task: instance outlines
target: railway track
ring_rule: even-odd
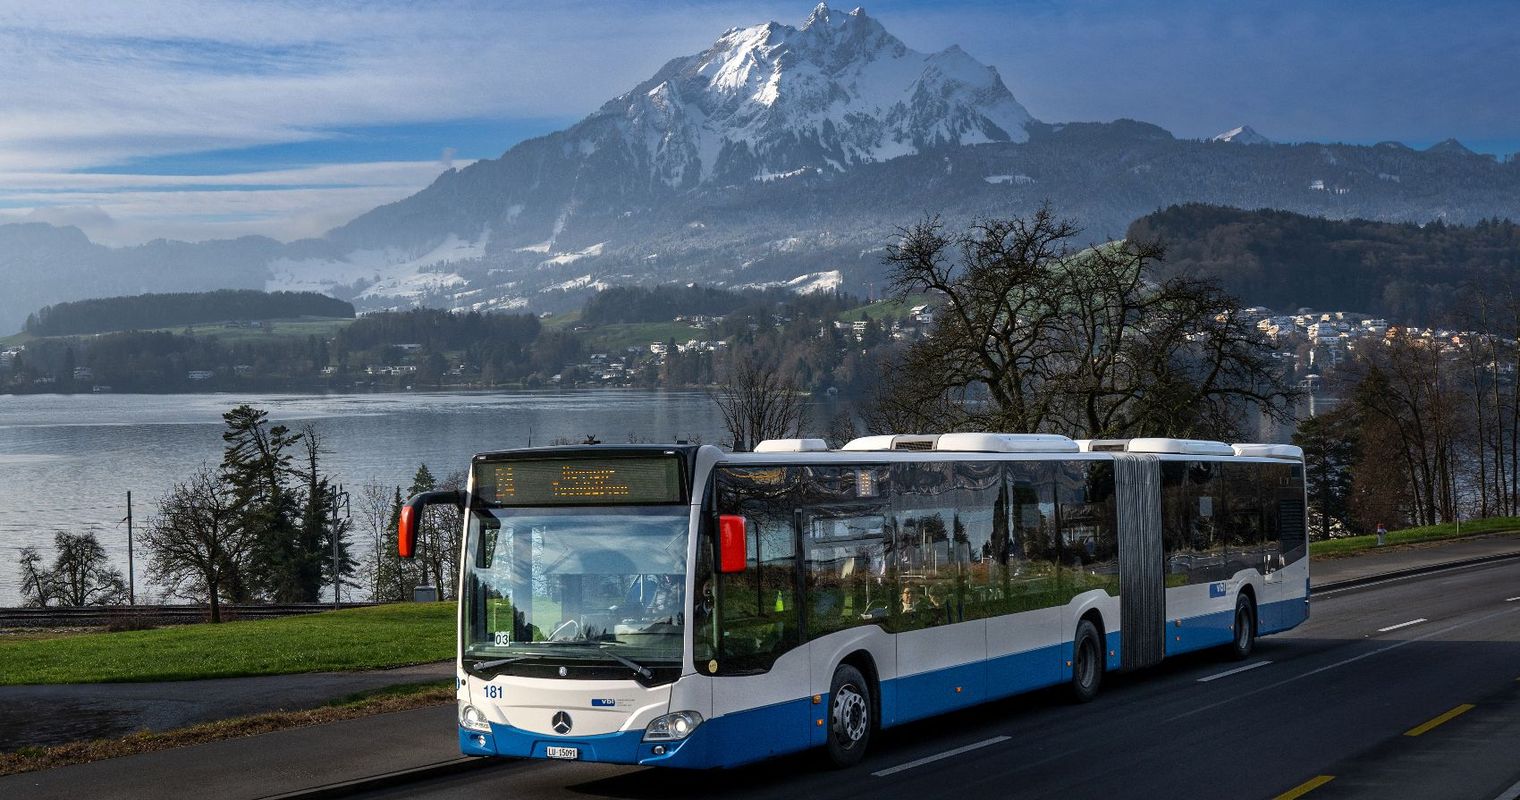
[[[209,621],[209,607],[197,605],[138,605],[134,606],[104,606],[25,608],[0,608],[0,628],[100,627],[109,625],[138,624],[152,625],[189,624]],[[279,617],[331,611],[335,607],[330,603],[303,603],[299,604],[225,604],[221,606],[222,621]],[[368,607],[377,603],[341,603],[340,608]]]

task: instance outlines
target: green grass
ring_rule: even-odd
[[[152,328],[144,330],[182,334],[188,327],[196,337],[215,337],[224,342],[265,339],[272,337],[294,337],[303,338],[314,335],[322,339],[332,338],[339,331],[353,323],[354,319],[305,317],[297,319],[275,320],[271,322],[271,332],[267,333],[259,327],[226,328],[222,322]],[[103,335],[108,332],[93,334],[68,334],[55,337],[36,337],[23,331],[9,336],[0,337],[0,349],[20,345],[40,338],[75,339]]]
[[[163,627],[153,630],[90,634],[55,639],[0,642],[0,685],[158,681],[383,668],[448,659],[455,652],[455,603],[405,603],[273,619]]]
[[[1389,532],[1386,538],[1386,546],[1432,542],[1501,532],[1520,531],[1520,517],[1495,517],[1461,522],[1459,533],[1457,524],[1453,523],[1403,529]],[[1310,556],[1343,556],[1378,549],[1375,535],[1361,535],[1314,542],[1310,544]]]
[[[867,320],[902,319],[907,317],[909,309],[915,306],[929,302],[933,297],[927,294],[913,294],[901,301],[893,300],[882,300],[841,312],[838,316],[839,321],[850,322]]]
[[[271,321],[271,331],[267,333],[260,327],[225,328],[223,323],[205,323],[158,328],[153,330],[179,334],[189,328],[196,337],[215,337],[224,342],[267,339],[274,337],[292,337],[303,338],[314,335],[321,339],[330,339],[340,331],[353,323],[354,319],[338,318],[304,318]]]
[[[542,319],[541,323],[544,330],[556,330],[567,329],[578,323],[582,315],[581,309],[567,312],[552,314],[550,317]]]
[[[636,346],[646,348],[652,342],[664,342],[672,339],[680,345],[690,340],[700,340],[712,338],[706,330],[692,327],[687,322],[667,322],[610,324],[593,327],[583,333],[587,338],[588,353],[602,352],[619,355],[625,348]]]

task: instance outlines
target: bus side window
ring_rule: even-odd
[[[1189,552],[1188,575],[1190,584],[1208,583],[1229,577],[1226,562],[1226,546],[1220,520],[1227,516],[1226,500],[1220,463],[1207,461],[1188,461],[1189,528],[1188,537]]]
[[[1006,486],[1001,462],[993,461],[972,461],[955,464],[956,505],[957,511],[952,523],[952,541],[961,566],[962,582],[957,588],[964,619],[978,619],[1002,614],[1006,599],[1003,591],[1009,545],[1009,521]]]
[[[890,490],[889,468],[876,466],[816,467],[803,468],[802,487],[804,509],[802,516],[806,588],[807,634],[811,639],[851,627],[884,624],[897,597],[895,577],[888,570],[888,521]]]
[[[794,516],[796,501],[796,469],[779,467],[749,468],[730,467],[719,470],[716,477],[717,513],[741,515],[746,519],[746,547],[748,560],[744,571],[719,575],[717,639],[719,674],[746,674],[767,671],[780,655],[801,643],[801,635],[796,580],[796,534]]]
[[[892,504],[895,532],[893,547],[894,563],[899,581],[899,595],[888,629],[894,633],[961,621],[964,617],[961,588],[964,582],[955,533],[957,513],[952,464],[914,462],[893,466],[893,478],[896,489]]]
[[[1188,584],[1188,573],[1191,560],[1191,526],[1190,499],[1187,486],[1187,463],[1180,461],[1162,461],[1161,466],[1161,502],[1162,528],[1165,564],[1165,586],[1170,587],[1182,586]]]
[[[1100,588],[1114,595],[1118,593],[1117,534],[1113,463],[1102,462],[1067,462],[1059,466],[1057,488],[1060,504],[1059,516],[1062,572],[1063,602],[1080,593]]]
[[[1011,462],[1006,467],[1010,496],[1013,546],[1008,564],[1008,613],[1043,608],[1062,604],[1066,601],[1060,597],[1054,480],[1054,462]]]
[[[718,645],[717,636],[718,627],[715,620],[717,587],[715,563],[716,525],[706,525],[698,542],[696,562],[694,568],[693,629],[693,659],[699,670],[708,671],[707,664],[716,658]],[[715,519],[716,514],[707,514],[703,516]]]
[[[1238,570],[1253,569],[1266,573],[1262,553],[1265,514],[1263,509],[1265,465],[1254,463],[1222,464],[1228,513],[1224,520],[1224,533],[1229,553],[1229,571],[1232,576]]]

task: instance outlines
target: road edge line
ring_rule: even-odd
[[[512,761],[494,758],[478,757],[462,757],[447,761],[303,789],[261,797],[256,800],[317,800],[346,797],[360,793],[410,784],[493,767],[504,766]]]
[[[1311,559],[1311,577],[1310,596],[1367,586],[1387,581],[1392,581],[1450,570],[1520,559],[1520,551],[1438,563],[1369,575],[1318,585],[1312,583],[1313,560]]]

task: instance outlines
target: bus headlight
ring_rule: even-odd
[[[468,703],[461,703],[459,710],[459,725],[466,729],[484,732],[490,732],[490,725],[481,711]]]
[[[692,733],[702,722],[701,715],[693,711],[681,711],[664,715],[653,720],[648,726],[643,737],[643,741],[678,741],[684,739]]]

